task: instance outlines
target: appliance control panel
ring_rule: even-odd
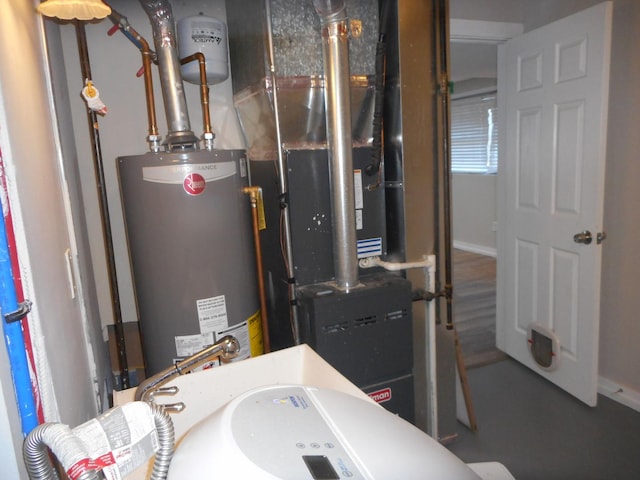
[[[313,390],[293,386],[281,389],[268,389],[255,394],[245,399],[238,404],[231,419],[231,430],[239,448],[254,464],[279,478],[304,478],[328,480],[345,478],[356,479],[366,479],[329,423],[314,400]],[[277,432],[278,443],[274,442],[274,432]]]

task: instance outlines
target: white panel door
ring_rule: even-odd
[[[607,103],[612,4],[606,2],[512,39],[499,47],[500,70],[498,86],[502,123],[499,175],[498,291],[497,340],[499,348],[589,405],[596,405],[597,395],[601,246],[597,238],[602,229]],[[535,336],[536,343],[544,352],[547,338],[557,340],[550,363],[533,361],[530,326],[538,326],[543,336]],[[588,235],[574,239],[575,234],[590,231],[591,243],[576,243],[582,240],[588,241]]]

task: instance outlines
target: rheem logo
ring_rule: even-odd
[[[190,195],[199,195],[205,190],[206,182],[203,176],[197,173],[191,173],[186,176],[183,182],[183,187],[186,192]]]

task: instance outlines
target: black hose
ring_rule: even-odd
[[[389,11],[389,2],[382,1],[379,12],[379,35],[376,47],[375,70],[373,128],[372,153],[371,157],[372,163],[365,168],[365,173],[370,176],[378,174],[380,170],[383,156],[383,130],[384,100],[386,69],[386,39],[385,28]]]
[[[380,170],[383,153],[383,143],[382,139],[383,125],[384,101],[385,77],[386,49],[385,37],[384,33],[380,33],[378,42],[376,48],[374,100],[373,127],[373,132],[372,153],[371,155],[372,163],[365,168],[365,173],[370,176],[376,175]]]

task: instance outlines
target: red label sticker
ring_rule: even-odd
[[[91,458],[82,458],[66,470],[68,477],[72,480],[76,480],[84,474],[89,471],[98,469],[95,463]]]
[[[186,192],[190,195],[198,195],[200,194],[205,190],[206,182],[203,176],[197,173],[191,173],[185,177],[183,183],[183,187]]]
[[[374,392],[369,393],[368,396],[378,403],[383,403],[389,401],[392,397],[392,393],[391,389],[387,387],[387,388],[382,389]]]

